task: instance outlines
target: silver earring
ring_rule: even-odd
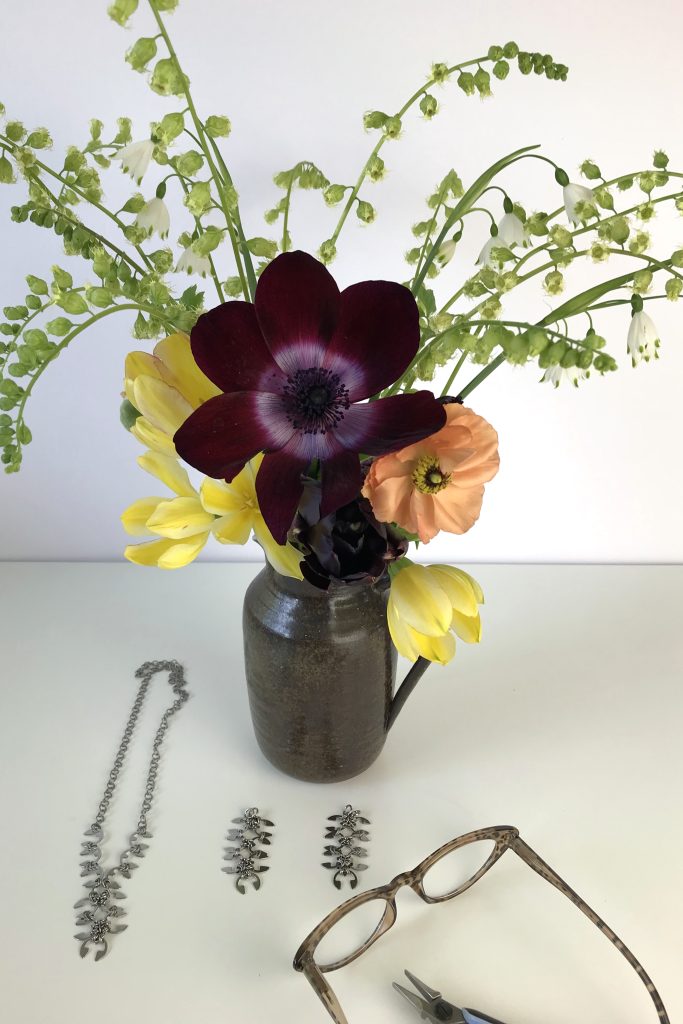
[[[229,830],[226,839],[236,845],[226,847],[224,859],[230,863],[221,871],[236,875],[235,884],[238,891],[242,894],[246,893],[246,883],[250,881],[255,891],[261,888],[260,874],[268,870],[270,866],[260,863],[269,855],[258,846],[269,846],[273,834],[265,830],[274,826],[273,822],[260,816],[257,807],[249,807],[242,817],[232,820],[232,824],[240,826]]]
[[[367,857],[367,850],[357,843],[370,841],[370,832],[357,826],[362,825],[369,825],[370,821],[348,803],[341,814],[332,815],[327,820],[336,824],[326,826],[325,839],[335,839],[335,843],[325,846],[323,853],[334,860],[323,862],[322,866],[335,872],[332,879],[335,887],[341,889],[343,880],[348,878],[351,889],[356,889],[358,882],[357,872],[367,870],[368,865],[360,859]]]

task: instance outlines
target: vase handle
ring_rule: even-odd
[[[396,692],[391,703],[387,723],[386,732],[390,730],[408,698],[427,669],[433,662],[420,656],[413,665]]]

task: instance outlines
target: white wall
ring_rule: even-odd
[[[384,148],[390,177],[366,192],[379,209],[379,220],[369,228],[349,224],[333,271],[342,285],[368,277],[403,278],[402,252],[411,245],[410,224],[424,215],[423,198],[451,165],[468,181],[499,156],[523,144],[537,142],[573,175],[584,156],[595,157],[608,175],[648,165],[654,147],[666,147],[673,167],[682,168],[680,48],[683,8],[677,0],[658,0],[645,6],[635,0],[578,0],[565,4],[536,1],[382,0],[254,0],[250,3],[185,0],[169,22],[201,111],[229,114],[234,130],[224,149],[239,189],[249,234],[267,233],[260,214],[278,197],[270,175],[305,157],[316,161],[333,181],[354,181],[374,142],[360,127],[364,109],[396,109],[424,78],[432,61],[464,59],[513,38],[525,49],[549,51],[572,70],[565,85],[513,73],[488,102],[465,98],[453,85],[443,92],[443,113],[430,124],[411,118],[403,139]],[[574,390],[540,387],[536,370],[500,368],[470,402],[499,429],[502,471],[489,487],[480,523],[463,539],[444,535],[428,547],[430,560],[680,561],[683,554],[681,461],[683,356],[683,304],[662,303],[655,313],[664,341],[660,362],[632,370],[625,359],[626,309],[602,322],[621,372]],[[131,345],[123,314],[75,344],[47,373],[37,388],[27,416],[35,437],[20,475],[0,478],[0,558],[119,559],[126,540],[117,517],[129,501],[159,489],[135,464],[138,448],[117,423],[123,357]],[[123,31],[106,17],[106,0],[27,0],[4,5],[0,43],[0,97],[11,115],[52,130],[57,152],[70,141],[84,141],[90,116],[109,122],[124,112],[135,118],[138,136],[173,104],[153,95],[123,61],[124,51],[138,35],[153,34],[147,11],[138,12],[133,31]],[[53,261],[71,267],[51,234],[30,225],[13,225],[1,214],[0,289],[2,304],[21,301],[25,273],[45,274]],[[292,228],[296,245],[314,250],[336,220],[315,195],[295,198]],[[514,195],[531,209],[557,206],[557,190],[546,167],[538,162],[507,178]],[[669,213],[658,218],[663,253],[683,243],[683,221]],[[511,308],[526,318],[542,315],[548,300],[531,290]],[[471,273],[471,252],[454,260],[440,287]],[[204,558],[250,557],[255,551],[212,546]],[[0,188],[0,202],[6,211],[20,191]],[[592,271],[587,267],[571,277],[579,289]],[[150,192],[157,179],[153,170],[144,183]]]

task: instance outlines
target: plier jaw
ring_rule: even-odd
[[[443,1024],[467,1024],[466,1019],[461,1009],[453,1005],[443,998],[440,992],[428,986],[409,971],[405,970],[405,975],[420,995],[418,995],[397,983],[393,983],[394,989],[402,995],[420,1014],[422,1019],[434,1022],[443,1022]]]

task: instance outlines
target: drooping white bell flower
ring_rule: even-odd
[[[659,334],[651,318],[643,310],[633,312],[627,338],[627,350],[634,368],[641,359],[648,361],[653,357],[658,359],[658,349],[660,342]]]
[[[490,236],[484,245],[476,261],[477,265],[489,265],[492,261],[492,253],[494,248],[511,248],[517,245],[524,246],[529,244],[528,236],[523,223],[517,215],[511,212],[504,214],[497,225],[497,233]]]
[[[487,240],[482,248],[476,261],[477,266],[478,265],[488,266],[492,261],[492,253],[494,248],[498,248],[505,247],[505,243],[496,235],[491,235]]]
[[[191,246],[187,246],[183,251],[177,262],[175,269],[176,272],[185,272],[189,274],[197,274],[204,277],[211,273],[211,264],[208,256],[200,256],[193,252]]]
[[[155,144],[152,140],[148,139],[130,144],[119,150],[113,159],[121,161],[123,171],[127,173],[139,184],[147,170],[151,160]]]
[[[452,259],[456,249],[456,242],[452,239],[448,239],[441,244],[436,256],[436,262],[442,267],[449,263],[451,259]]]
[[[135,222],[136,226],[140,227],[146,231],[150,236],[156,232],[162,238],[166,238],[169,232],[170,226],[170,216],[164,200],[157,197],[155,197],[146,203],[137,215]]]
[[[551,383],[556,389],[564,381],[578,387],[580,382],[588,378],[588,372],[577,367],[565,368],[559,365],[554,365],[546,369],[541,379],[542,383]]]
[[[578,203],[595,203],[595,195],[592,189],[582,185],[570,182],[563,187],[563,198],[565,210],[568,218],[575,227],[581,225],[581,217],[577,215],[576,207]]]
[[[504,244],[508,246],[527,246],[529,243],[529,239],[523,223],[519,217],[513,213],[505,213],[498,223],[498,238],[502,239]]]

